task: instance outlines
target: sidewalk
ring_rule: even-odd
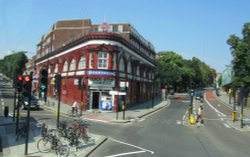
[[[37,142],[40,138],[41,130],[40,126],[34,123],[30,123],[29,135],[28,152],[28,156],[24,155],[25,149],[25,139],[24,137],[20,137],[18,141],[16,141],[15,130],[15,122],[12,121],[12,117],[4,117],[0,116],[0,140],[1,138],[0,145],[0,157],[48,157],[46,156],[53,157],[57,157],[56,153],[52,151],[53,152],[47,153],[42,153],[38,152],[37,146]],[[69,157],[82,157],[87,155],[93,151],[95,149],[102,143],[107,139],[106,137],[94,134],[90,134],[92,143],[84,144],[82,143],[80,146],[80,150],[76,151],[75,147],[71,147]],[[52,126],[48,126],[49,129],[53,128]],[[21,121],[19,122],[23,122],[25,121]]]
[[[241,128],[241,123],[240,116],[239,116],[241,112],[241,106],[236,105],[237,119],[234,123],[232,119],[225,119],[225,120],[227,123],[228,124],[235,129],[241,131],[250,131],[250,109],[245,107],[243,109],[243,122],[244,126],[245,127]],[[233,100],[230,101],[232,102],[230,105],[229,102],[229,97],[227,93],[225,92],[221,92],[220,90],[220,96],[217,97],[217,100],[221,101],[223,103],[231,108],[232,108],[232,112],[233,110]],[[216,95],[215,92],[214,95]]]
[[[83,112],[83,116],[80,117],[85,120],[96,121],[106,123],[125,123],[130,122],[136,119],[140,118],[158,110],[162,109],[162,108],[167,106],[170,104],[170,100],[168,99],[165,101],[161,101],[161,96],[156,96],[154,102],[153,106],[152,104],[152,100],[130,107],[125,110],[125,117],[123,120],[123,112],[121,111],[117,113],[112,111],[108,111],[92,110]],[[41,102],[42,106],[42,108],[56,112],[57,110],[57,104],[50,101],[51,102],[46,104],[43,102]],[[60,114],[67,114],[67,111],[71,110],[71,106],[66,104],[61,103],[60,112]]]
[[[123,120],[123,113],[122,111],[117,113],[115,112],[102,112],[98,113],[88,114],[83,117],[84,119],[89,120],[98,121],[106,123],[125,123],[130,122],[143,117],[154,112],[163,108],[164,107],[168,106],[170,102],[170,100],[163,101],[162,102],[160,97],[156,97],[154,103],[153,107],[152,105],[152,101],[150,101],[137,105],[133,107],[130,107],[125,110],[125,115]]]

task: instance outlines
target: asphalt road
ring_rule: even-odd
[[[226,124],[208,104],[204,103],[205,113],[205,124],[199,127],[194,126],[190,127],[180,125],[179,122],[187,109],[190,102],[172,100],[170,106],[156,113],[133,122],[133,123],[122,125],[99,125],[90,127],[92,132],[101,133],[110,138],[89,156],[94,157],[109,157],[122,156],[145,157],[149,157],[154,156],[161,157],[165,156],[170,157],[192,157],[196,156],[203,157],[248,157],[250,152],[249,148],[250,144],[249,142],[250,137],[248,132],[239,132],[228,126]]]
[[[93,133],[103,135],[108,137],[108,140],[98,147],[94,152],[89,155],[92,157],[117,157],[121,156],[144,157],[149,157],[153,156],[160,157],[195,157],[193,156],[202,157],[248,157],[250,153],[250,137],[249,132],[242,132],[235,130],[227,125],[221,118],[220,115],[205,102],[204,105],[204,114],[205,124],[199,127],[193,126],[184,126],[179,123],[188,108],[190,102],[186,100],[171,100],[170,106],[145,117],[136,120],[130,123],[122,124],[110,124],[94,122],[90,122],[89,131]],[[0,79],[1,98],[0,111],[3,113],[2,107],[6,105],[10,106],[10,113],[12,113],[13,99],[13,91],[10,84]],[[42,121],[50,125],[56,125],[56,118],[54,113],[43,109],[36,111],[31,111],[32,122]],[[217,102],[211,102],[211,104],[220,109],[220,112],[225,112],[226,116],[228,113],[228,109],[224,108]],[[71,121],[72,119],[68,117],[61,116],[61,120]],[[21,110],[21,115],[25,117],[27,110]]]

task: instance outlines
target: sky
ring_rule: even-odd
[[[192,57],[197,57],[218,72],[222,72],[231,61],[232,57],[230,47],[226,42],[232,34],[242,37],[242,30],[243,26],[246,22],[250,22],[250,0],[0,0],[0,59],[14,51],[27,51],[28,58],[36,54],[36,46],[40,40],[43,34],[47,33],[54,23],[59,20],[80,19],[91,19],[93,24],[98,24],[104,22],[112,23],[123,22],[128,22],[133,25],[140,34],[154,45],[156,52],[163,51],[173,51],[181,56],[185,59],[192,59]]]

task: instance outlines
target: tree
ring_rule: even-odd
[[[25,69],[25,64],[26,64],[28,60],[26,55],[24,54],[27,52],[21,51],[19,52],[15,52],[12,54],[4,57],[3,60],[0,61],[0,72],[11,78],[13,78],[14,74],[22,74]]]
[[[207,85],[212,85],[214,81],[216,74],[215,70],[211,68],[203,62],[201,61],[197,58],[193,57],[192,60],[186,60],[182,58],[183,57],[179,55],[172,51],[165,51],[167,52],[162,52],[158,53],[156,61],[156,77],[158,77],[159,78],[161,83],[161,87],[166,87],[164,86],[172,87],[176,91],[181,91],[179,92],[187,91],[193,85],[198,88],[199,87],[203,87]]]
[[[227,44],[230,45],[231,53],[233,57],[232,63],[233,67],[234,76],[233,77],[233,85],[236,86],[244,86],[246,89],[246,93],[244,94],[248,94],[250,91],[250,23],[245,23],[242,30],[243,37],[241,38],[235,35],[231,35],[227,41]]]

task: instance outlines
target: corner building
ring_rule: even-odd
[[[47,101],[58,100],[58,93],[55,89],[55,75],[59,73],[62,77],[61,86],[61,102],[70,105],[76,100],[81,105],[83,110],[89,110],[96,109],[105,110],[105,109],[117,111],[121,99],[128,107],[152,99],[153,93],[153,85],[155,65],[155,51],[153,46],[150,42],[146,40],[137,32],[133,26],[128,23],[118,23],[110,24],[105,22],[100,24],[93,24],[88,20],[71,20],[59,21],[53,25],[47,34],[43,35],[37,46],[36,64],[36,69],[35,73],[39,80],[40,71],[45,68],[48,72]]]

